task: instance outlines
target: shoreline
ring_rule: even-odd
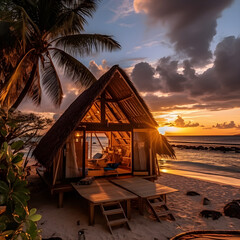
[[[222,176],[223,175],[204,173],[186,170],[171,169],[167,168],[169,169],[162,169],[161,172],[171,174],[187,177],[205,181],[208,182],[217,183],[221,185],[227,185],[240,188],[240,179],[232,177]]]

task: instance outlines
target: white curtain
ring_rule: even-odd
[[[145,143],[144,138],[146,133],[136,132],[134,134],[134,143],[135,141],[134,148],[134,170],[147,170],[147,159]]]
[[[81,172],[80,171],[77,163],[77,159],[75,145],[75,141],[74,134],[71,134],[68,139],[66,147],[67,147],[66,152],[66,178],[70,178],[79,177],[81,176]]]

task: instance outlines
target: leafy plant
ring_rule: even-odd
[[[24,142],[20,140],[18,141],[14,141],[11,145],[6,142],[1,144],[0,153],[0,206],[4,206],[6,207],[0,215],[0,240],[16,239],[29,240],[34,240],[41,239],[40,232],[37,227],[37,223],[41,218],[40,214],[36,214],[36,209],[32,209],[29,211],[27,203],[30,198],[30,193],[27,186],[26,174],[22,166],[23,160],[23,153],[19,152],[19,148],[20,150],[24,144]],[[1,122],[0,133],[2,138],[6,137],[11,128],[6,115],[6,118],[3,118]]]

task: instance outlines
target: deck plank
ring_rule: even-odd
[[[117,186],[113,184],[106,180],[96,180],[90,185],[77,185],[76,183],[72,183],[72,185],[81,196],[93,203],[96,204],[113,201],[121,201],[133,199],[136,199],[137,197],[136,195]]]
[[[163,195],[179,191],[176,189],[172,188],[156,183],[151,182],[147,180],[143,179],[139,177],[131,177],[133,178],[115,179],[114,179],[110,181],[114,183],[119,186],[133,193],[142,198],[145,198],[154,196]]]

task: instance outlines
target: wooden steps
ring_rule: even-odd
[[[148,205],[152,211],[158,221],[161,222],[160,218],[163,217],[168,217],[172,220],[176,220],[175,219],[173,215],[167,206],[165,202],[162,197],[151,197],[146,199]]]
[[[128,222],[128,220],[126,219],[116,219],[118,220],[113,220],[109,222],[110,227],[111,226],[115,226],[123,224]]]
[[[122,213],[122,211],[119,207],[118,209],[114,209],[105,211],[103,213],[106,215],[113,215]]]
[[[122,224],[126,224],[130,231],[131,229],[128,220],[126,217],[125,213],[119,201],[115,201],[115,202],[102,203],[100,206],[103,214],[104,215],[107,222],[107,224],[111,233],[112,234],[113,234],[112,229],[113,226],[124,225]]]

